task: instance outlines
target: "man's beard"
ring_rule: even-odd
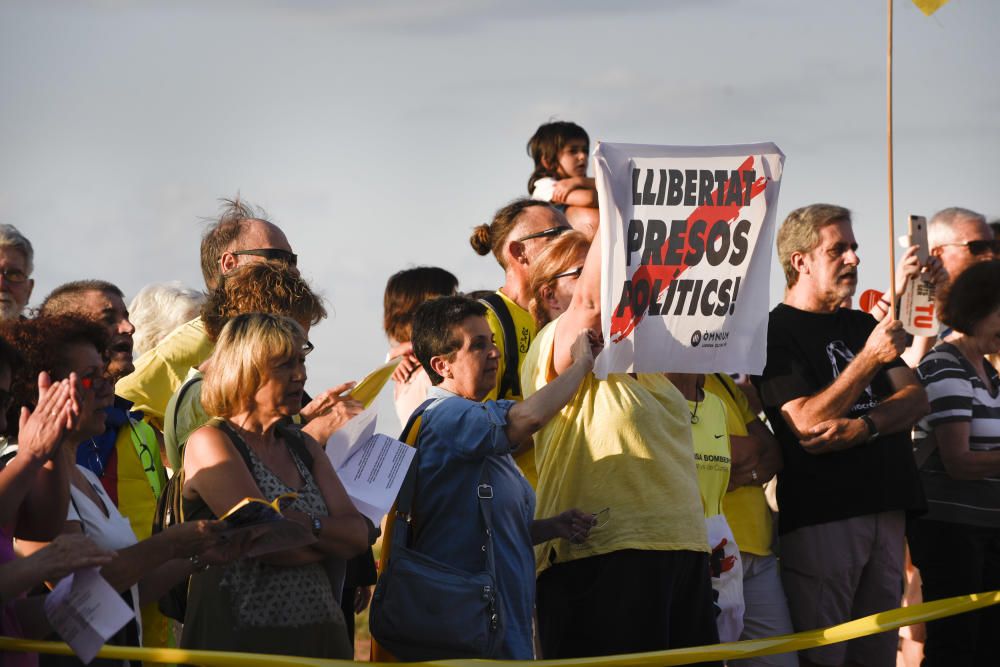
[[[15,320],[20,316],[23,309],[8,295],[0,295],[0,320]]]

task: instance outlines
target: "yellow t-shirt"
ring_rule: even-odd
[[[511,316],[517,333],[519,366],[523,367],[524,359],[529,350],[532,341],[536,333],[536,329],[534,320],[530,313],[508,298],[503,292],[498,290],[497,294],[502,298]],[[485,400],[494,400],[498,398],[499,387],[506,369],[505,336],[499,320],[490,308],[487,308],[487,320],[500,354],[497,378],[497,385],[487,396]],[[525,477],[534,488],[538,484],[533,451],[529,448],[519,452],[514,458]],[[505,396],[499,397],[513,400],[522,400],[522,395],[509,392]]]
[[[704,517],[708,518],[722,513],[722,502],[729,482],[731,462],[730,444],[726,420],[726,409],[721,399],[709,391],[705,391],[703,400],[699,402],[687,401],[690,413],[697,415],[696,423],[692,423],[692,431],[695,461],[698,477],[698,484],[704,510]]]
[[[740,550],[756,555],[770,555],[773,532],[773,520],[763,489],[755,484],[737,488],[726,494],[723,500],[723,510]],[[728,383],[728,390],[714,374],[706,375],[705,390],[714,393],[726,404],[728,429],[731,436],[744,436],[748,434],[747,425],[753,422],[757,417],[752,411],[744,394],[734,383]]]
[[[695,469],[688,407],[681,393],[661,374],[613,374],[601,381],[592,374],[585,379],[570,403],[533,437],[538,476],[536,518],[549,517],[574,507],[591,513],[610,507],[607,524],[593,530],[585,544],[573,547],[565,540],[555,540],[536,546],[536,562],[539,573],[553,562],[563,562],[627,549],[708,551],[707,536]],[[557,319],[540,331],[523,363],[521,377],[526,397],[532,395],[553,378],[552,360]]]
[[[115,388],[116,394],[132,402],[135,410],[142,410],[146,419],[158,430],[163,431],[163,418],[169,399],[185,379],[190,368],[198,366],[209,357],[214,349],[214,344],[208,337],[200,316],[176,328],[155,347],[135,360],[135,371],[118,381]]]

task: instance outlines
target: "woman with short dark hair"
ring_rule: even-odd
[[[930,600],[1000,589],[1000,376],[984,356],[1000,351],[1000,261],[994,260],[973,265],[958,276],[940,300],[939,318],[953,330],[923,358],[917,373],[927,391],[932,411],[915,429],[917,452],[930,452],[921,470],[929,513],[910,523],[908,535],[913,561],[922,573],[924,600]],[[1000,606],[928,622],[923,665],[980,665],[995,662],[998,648],[996,630],[1000,627]]]
[[[483,539],[492,541],[495,556],[497,603],[504,633],[494,654],[474,657],[509,659],[531,659],[535,560],[532,544],[558,538],[582,541],[589,533],[594,517],[575,508],[543,520],[534,520],[534,492],[510,457],[570,400],[582,380],[593,368],[592,331],[581,330],[572,348],[573,363],[561,376],[526,401],[482,401],[495,386],[499,356],[482,304],[462,296],[436,298],[420,307],[413,322],[413,349],[433,384],[427,398],[435,400],[423,411],[416,443],[416,480],[409,548],[452,567],[474,573],[486,569],[487,554]],[[477,487],[492,486],[490,500],[493,529],[484,536]],[[411,647],[405,658],[448,657],[434,650],[434,631],[427,632],[426,645]],[[412,620],[415,628],[427,620],[414,613]]]

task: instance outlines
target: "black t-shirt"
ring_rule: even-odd
[[[769,420],[782,449],[784,466],[778,477],[777,493],[780,512],[780,532],[785,533],[800,527],[890,510],[924,510],[924,499],[912,450],[909,431],[881,435],[874,440],[843,451],[817,455],[806,452],[780,413],[781,406],[794,399],[815,394],[831,384],[862,349],[876,324],[874,318],[864,312],[842,308],[833,313],[812,313],[781,304],[770,312],[767,347],[767,362],[762,376],[754,378]],[[868,412],[893,393],[885,369],[905,365],[897,358],[877,373],[872,382],[857,398],[846,417],[856,418]]]

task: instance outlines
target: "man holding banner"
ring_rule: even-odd
[[[778,233],[777,247],[787,283],[785,298],[770,314],[767,341],[767,367],[757,381],[764,407],[781,446],[785,465],[778,478],[783,582],[796,631],[828,626],[898,607],[901,593],[905,512],[924,509],[924,501],[909,438],[910,427],[928,411],[927,395],[912,372],[898,357],[905,344],[901,322],[887,318],[878,324],[866,313],[839,307],[856,289],[859,260],[849,210],[821,203],[792,211]],[[836,665],[847,663],[871,666],[896,664],[897,631],[812,649],[799,655],[803,664]]]

